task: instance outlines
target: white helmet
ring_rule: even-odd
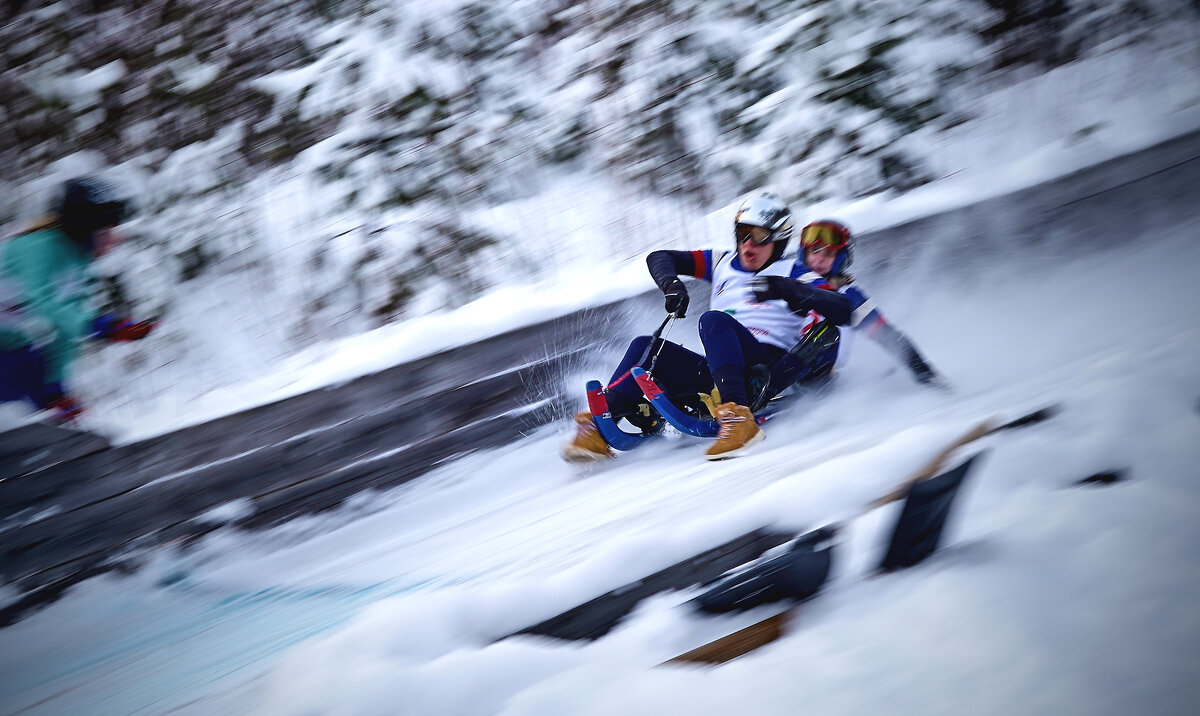
[[[788,207],[776,194],[764,193],[743,202],[736,213],[734,222],[735,246],[746,240],[754,240],[757,244],[773,243],[773,251],[770,263],[780,258],[786,249],[792,235],[793,227],[792,215]],[[768,231],[765,239],[756,240],[747,232],[748,227],[759,227]]]

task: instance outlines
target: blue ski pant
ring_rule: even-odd
[[[41,408],[62,394],[62,385],[45,382],[47,363],[45,357],[41,352],[31,347],[27,346],[16,349],[0,350],[0,402],[28,400],[36,407]]]
[[[660,351],[650,336],[639,336],[632,341],[607,386],[608,405],[615,418],[626,416],[636,411],[638,403],[647,402],[631,374],[633,366],[639,366],[651,373],[668,398],[677,403],[696,400],[698,394],[711,392],[714,386],[719,387],[722,401],[748,405],[747,369],[757,364],[765,365],[770,372],[770,386],[773,395],[805,376],[809,372],[781,348],[759,342],[751,332],[730,315],[720,311],[709,311],[700,316],[699,332],[707,357],[668,341],[663,341]]]

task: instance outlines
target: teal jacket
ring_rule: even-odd
[[[14,349],[32,345],[44,351],[47,359],[47,382],[61,382],[83,339],[88,336],[97,313],[90,300],[88,268],[93,257],[56,228],[48,228],[0,240],[0,350]]]

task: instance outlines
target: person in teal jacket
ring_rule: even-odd
[[[65,387],[70,367],[82,340],[90,337],[112,341],[141,340],[154,328],[154,322],[135,322],[99,312],[93,306],[88,288],[88,269],[93,261],[118,243],[114,229],[124,218],[125,206],[104,183],[89,177],[68,182],[52,208],[51,215],[19,234],[0,241],[0,402],[27,400],[39,409],[54,411],[53,417],[59,422],[72,422],[83,409]]]

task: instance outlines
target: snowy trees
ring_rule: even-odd
[[[105,3],[28,3],[0,31],[0,111],[13,139],[0,147],[9,189],[52,171],[55,161],[82,150],[98,152],[119,169],[143,214],[138,229],[160,254],[177,257],[174,269],[189,278],[273,260],[271,232],[287,232],[287,251],[315,258],[349,230],[368,234],[433,214],[454,216],[535,195],[564,173],[601,175],[627,185],[631,195],[678,196],[698,205],[722,203],[751,188],[771,184],[795,202],[858,196],[889,189],[905,190],[933,178],[914,132],[934,133],[968,116],[950,89],[1000,68],[1028,62],[1047,64],[1195,24],[1195,9],[1169,0],[1132,0],[1119,6],[1095,0],[777,0],[620,0],[421,3],[409,0],[123,1]],[[418,233],[395,229],[387,245],[352,249],[341,280],[360,284],[379,260],[395,281],[412,269]],[[443,277],[456,289],[434,292],[443,299],[418,302],[422,310],[452,303],[489,283],[483,269],[476,277]],[[12,224],[43,208],[29,205],[28,192],[0,191],[0,220]],[[286,222],[260,218],[287,181],[304,184]],[[366,312],[394,319],[424,288],[406,285]],[[487,231],[464,218],[448,238]]]

